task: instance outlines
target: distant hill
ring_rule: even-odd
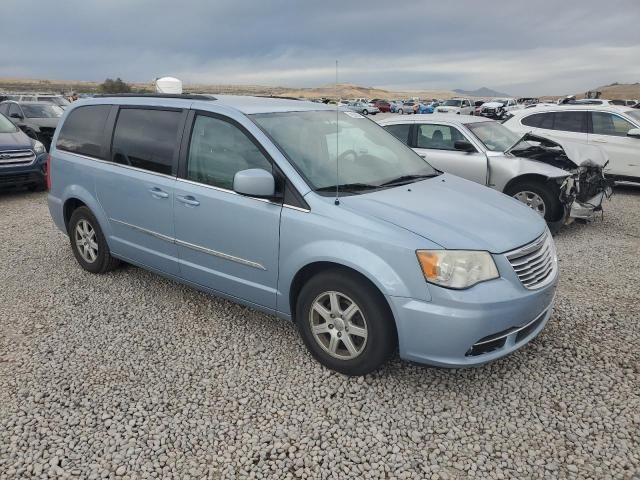
[[[598,87],[592,90],[594,90],[602,92],[601,98],[613,100],[614,99],[640,99],[640,81],[632,84],[623,84],[615,82],[609,85]],[[586,92],[577,93],[577,98],[580,98],[584,96]]]
[[[475,90],[470,90],[454,89],[453,91],[459,95],[463,95],[475,97],[511,97],[509,94],[496,91],[487,87],[483,87]]]

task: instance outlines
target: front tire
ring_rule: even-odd
[[[117,267],[120,262],[111,256],[106,240],[97,220],[90,210],[86,207],[79,207],[73,213],[69,221],[68,230],[72,250],[75,257],[78,262],[83,269],[92,273],[105,273]]]
[[[350,376],[364,375],[378,369],[392,356],[397,344],[397,339],[394,320],[387,303],[381,293],[371,285],[354,273],[342,270],[332,270],[315,275],[303,287],[298,298],[296,308],[296,321],[302,338],[309,351],[318,362],[328,368]]]
[[[400,115],[404,114],[403,113],[403,109],[398,109],[397,113]]]
[[[362,112],[363,115],[368,115],[368,113],[369,113],[367,109],[364,109]]]
[[[543,217],[548,222],[556,222],[561,218],[563,209],[562,205],[558,196],[550,185],[535,181],[523,181],[510,186],[504,193],[515,198],[531,208]]]

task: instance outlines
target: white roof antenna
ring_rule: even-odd
[[[182,94],[183,92],[182,81],[176,78],[167,76],[167,77],[156,78],[155,83],[155,89],[156,93],[175,94]]]

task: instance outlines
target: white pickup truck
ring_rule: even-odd
[[[436,108],[435,113],[451,113],[467,115],[473,115],[474,106],[470,99],[464,98],[455,97],[448,100],[444,101],[444,103]]]

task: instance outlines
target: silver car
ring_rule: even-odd
[[[436,168],[496,189],[521,201],[539,213],[548,223],[560,225],[577,218],[587,220],[591,219],[596,211],[600,210],[603,199],[611,194],[611,187],[602,170],[608,161],[603,150],[598,147],[550,139],[528,133],[524,135],[516,134],[497,122],[473,116],[436,115],[425,118],[391,117],[378,122],[387,130],[414,150]]]
[[[370,114],[374,115],[380,112],[378,108],[368,103],[362,102],[350,102],[345,108],[352,111],[366,115]]]

